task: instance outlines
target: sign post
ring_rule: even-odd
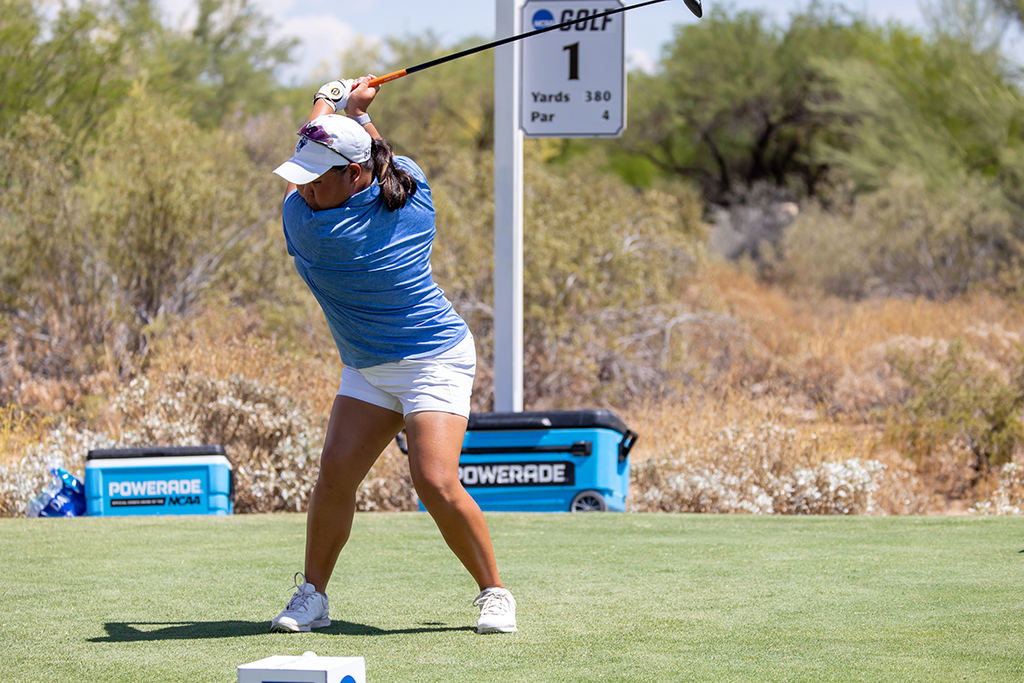
[[[495,48],[494,237],[494,411],[499,412],[521,412],[523,408],[523,137],[531,137],[618,137],[625,128],[626,92],[624,13],[593,19],[596,14],[623,6],[619,0],[528,0],[521,6],[518,0],[496,0],[496,37],[501,38],[575,19],[579,20],[569,26]]]
[[[523,407],[523,139],[519,119],[519,70],[521,42],[517,41],[495,49],[494,240],[494,410],[498,412],[521,412]],[[502,37],[520,33],[518,0],[496,0],[496,36]]]

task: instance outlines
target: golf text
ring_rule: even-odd
[[[463,465],[458,468],[459,478],[464,487],[497,486],[520,486],[524,485],[549,486],[574,485],[574,465],[570,462],[560,462],[556,463],[509,463],[478,465]]]
[[[137,497],[144,496],[179,495],[198,495],[203,493],[201,479],[173,479],[171,480],[155,480],[110,482],[108,492],[109,497],[120,496],[132,496]]]
[[[613,20],[611,16],[599,17],[603,10],[595,9],[591,10],[581,9],[574,15],[573,9],[567,9],[562,11],[558,24],[573,20],[574,18],[578,20],[575,24],[568,26],[563,26],[559,31],[569,31],[574,29],[578,31],[590,30],[591,31],[604,31]]]
[[[599,16],[607,10],[603,9],[580,9],[577,14],[573,9],[563,10],[557,23],[551,12],[546,9],[540,9],[533,15],[532,22],[534,29],[541,29],[566,23],[576,19],[576,23],[560,27],[561,32],[573,30],[580,31],[588,30],[593,31],[604,31],[613,20],[612,16]]]

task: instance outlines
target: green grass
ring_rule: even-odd
[[[333,626],[307,634],[269,634],[269,621],[290,597],[291,575],[301,564],[305,517],[300,515],[52,520],[0,520],[0,681],[235,681],[237,665],[277,653],[366,657],[368,682],[651,681],[1024,681],[1024,589],[1024,520],[1007,518],[791,518],[671,515],[488,515],[503,577],[519,601],[519,634],[477,636],[473,631],[475,586],[448,552],[429,518],[421,514],[360,514],[331,586]]]

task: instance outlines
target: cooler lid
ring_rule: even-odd
[[[152,457],[171,457],[220,455],[228,457],[222,445],[203,445],[201,446],[186,446],[182,447],[166,446],[145,447],[110,449],[95,449],[89,451],[86,460],[91,460]]]
[[[467,429],[471,431],[506,430],[531,430],[561,428],[606,428],[624,434],[629,430],[624,422],[614,414],[607,410],[578,410],[574,411],[499,412],[471,413]]]

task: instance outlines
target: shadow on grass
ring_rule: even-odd
[[[475,627],[469,626],[454,627],[435,622],[423,623],[418,627],[401,629],[386,629],[355,623],[336,620],[332,620],[331,626],[318,630],[318,632],[330,634],[343,635],[373,636],[390,635],[468,631],[475,632]]]
[[[107,635],[103,637],[90,638],[87,642],[99,643],[156,641],[167,640],[193,640],[242,637],[270,634],[270,621],[253,622],[232,620],[228,621],[196,622],[108,622],[103,625]],[[401,629],[387,629],[351,622],[333,620],[329,627],[316,629],[316,633],[335,635],[360,636],[377,636],[464,631],[476,631],[472,626],[453,627],[434,622],[421,624],[417,627]]]

